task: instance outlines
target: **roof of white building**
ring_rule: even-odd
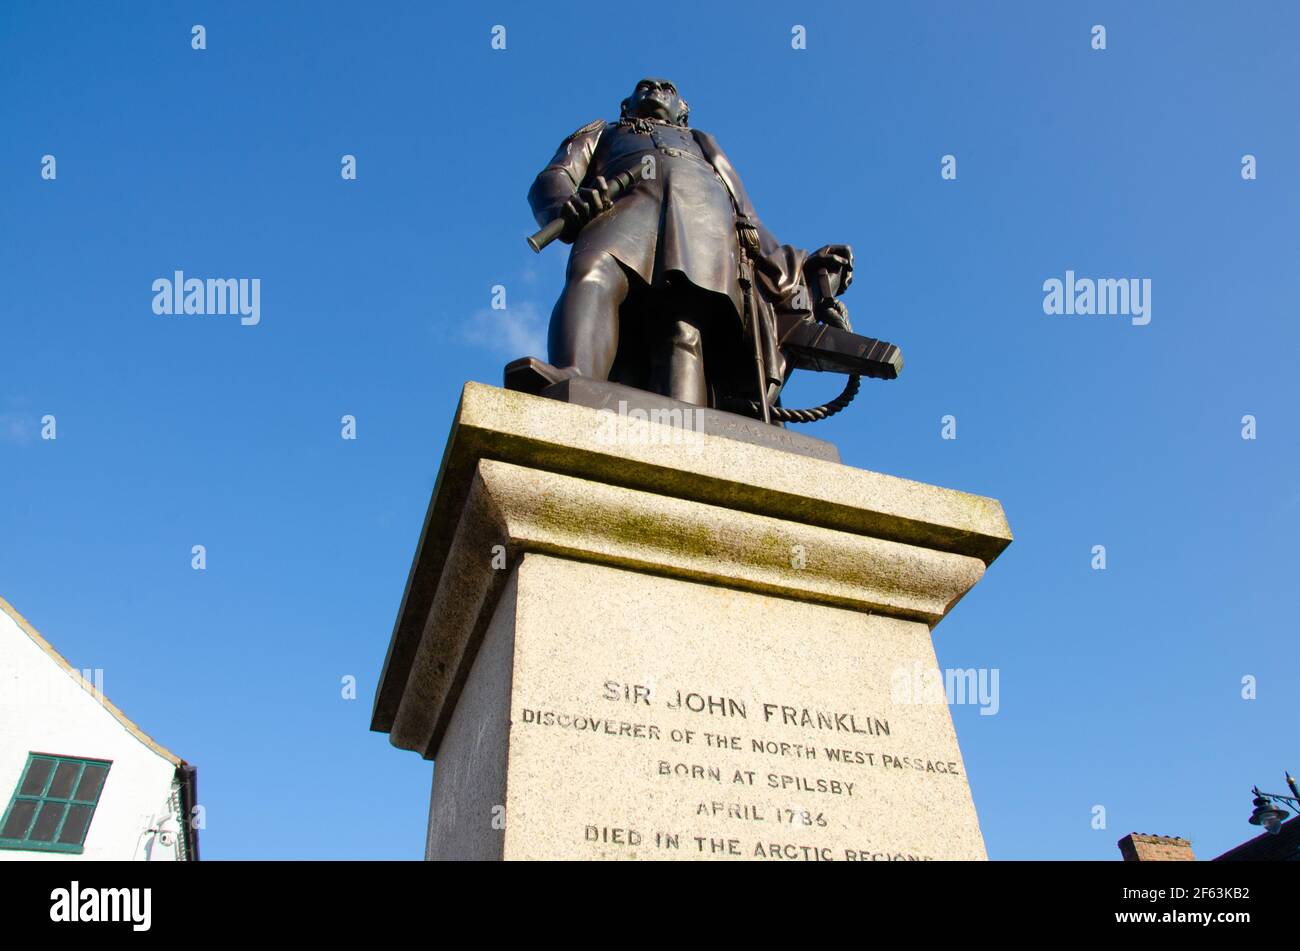
[[[155,753],[179,767],[185,764],[184,760],[164,747],[148,735],[133,721],[129,718],[60,654],[8,601],[0,596],[0,610],[12,618],[19,628],[88,693],[121,723],[124,728]]]

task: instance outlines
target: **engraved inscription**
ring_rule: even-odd
[[[947,751],[919,750],[902,722],[883,711],[832,709],[774,698],[740,696],[704,689],[659,689],[653,684],[610,679],[593,684],[591,704],[574,703],[586,709],[555,709],[540,703],[517,708],[513,722],[521,729],[557,730],[586,735],[581,743],[629,742],[646,753],[629,753],[642,772],[647,795],[674,805],[676,828],[636,828],[634,808],[626,815],[574,815],[572,837],[603,853],[653,856],[657,852],[686,852],[698,857],[751,858],[791,861],[929,861],[936,857],[908,846],[906,827],[897,830],[896,841],[849,841],[863,811],[890,808],[880,792],[903,783],[964,783],[959,762]],[[721,828],[732,826],[737,834],[718,834]],[[772,838],[783,829],[795,838]],[[900,777],[889,782],[881,774]]]

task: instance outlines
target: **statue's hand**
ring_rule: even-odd
[[[612,205],[607,193],[607,184],[604,178],[598,176],[592,181],[595,187],[581,188],[561,206],[560,213],[566,224],[561,240],[571,242],[576,239],[578,233],[585,224]]]
[[[838,293],[842,293],[852,283],[853,257],[851,246],[844,244],[831,244],[823,247],[812,253],[804,263],[804,272],[811,275],[820,270],[825,270],[838,277]]]

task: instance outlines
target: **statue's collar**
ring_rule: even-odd
[[[617,125],[623,128],[627,128],[634,132],[642,134],[651,134],[655,125],[676,127],[676,124],[663,119],[625,116],[619,119]]]

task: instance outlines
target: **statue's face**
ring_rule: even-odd
[[[674,83],[665,79],[646,78],[640,81],[627,101],[629,115],[641,118],[655,118],[670,122],[677,122],[683,105]]]

